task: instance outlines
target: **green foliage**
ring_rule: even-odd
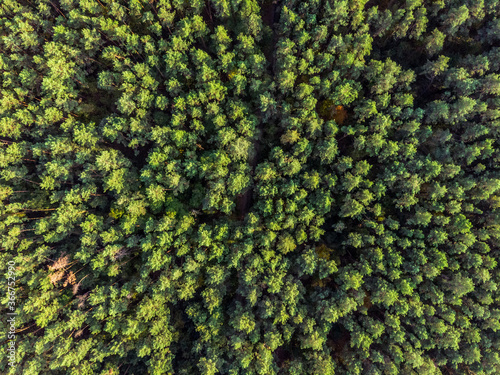
[[[15,262],[17,367],[7,366],[7,351],[0,353],[0,372],[7,374],[425,374],[500,374],[499,271],[500,211],[500,101],[499,2],[459,0],[419,1],[316,0],[106,1],[35,1],[3,0],[0,4],[0,256],[5,275]],[[8,312],[8,296],[2,295],[2,317]],[[0,341],[7,342],[8,330],[3,329]]]

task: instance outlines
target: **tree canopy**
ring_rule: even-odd
[[[0,13],[0,268],[6,276],[11,262],[16,264],[16,364],[9,367],[6,350],[0,351],[0,373],[11,374],[297,375],[500,374],[500,2],[496,0],[281,0],[1,0]],[[0,343],[8,343],[8,293],[1,294]]]

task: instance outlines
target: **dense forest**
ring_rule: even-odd
[[[500,9],[500,0],[0,0],[0,264],[2,289],[0,299],[0,374],[202,375],[359,375],[473,375],[500,374]],[[7,275],[15,275],[15,364],[8,359],[9,337]]]

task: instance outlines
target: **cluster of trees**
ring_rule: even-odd
[[[500,126],[500,0],[282,0],[3,0],[0,6],[0,270],[7,274],[9,261],[16,263],[17,329],[16,367],[8,367],[7,350],[0,351],[0,372],[7,374],[283,374],[429,374],[500,374]],[[0,321],[0,342],[7,343],[7,320]],[[6,317],[8,296],[3,294],[1,314]]]

